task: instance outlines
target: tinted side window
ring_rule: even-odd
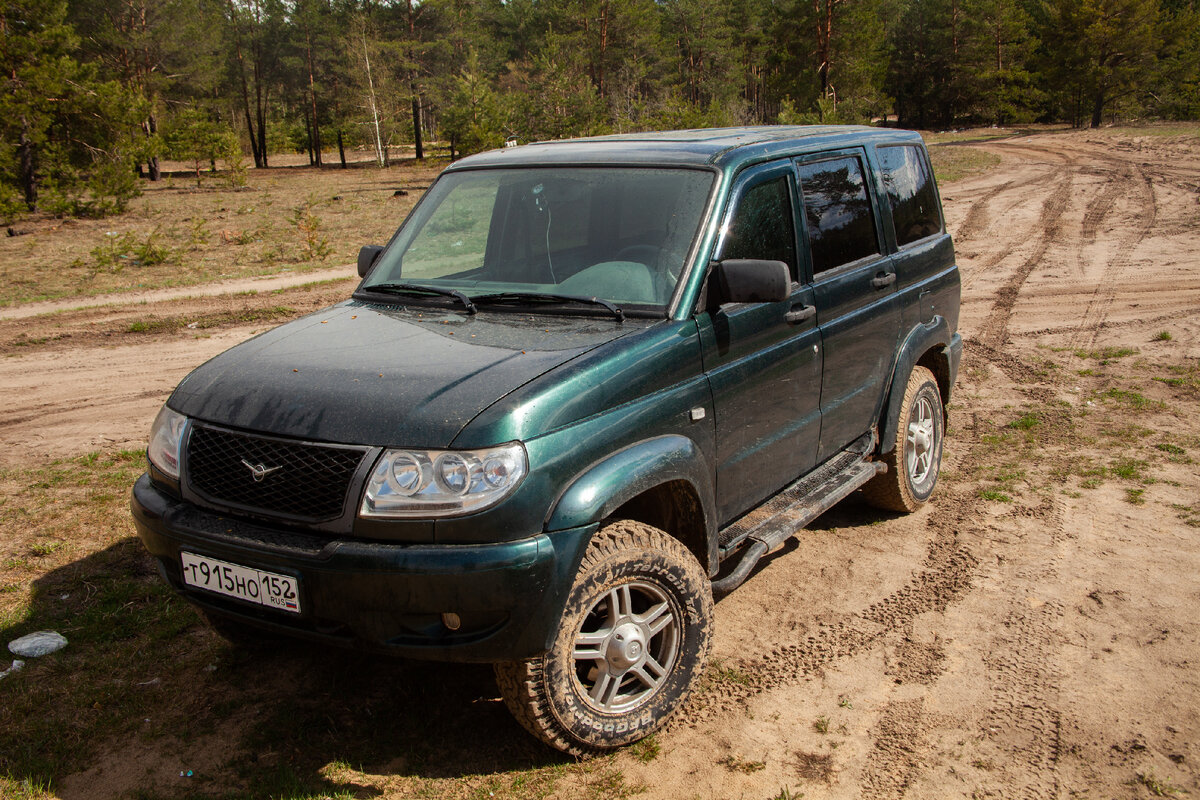
[[[744,193],[739,201],[722,246],[719,259],[760,259],[781,261],[787,264],[794,278],[798,274],[792,209],[786,176],[753,187]]]
[[[914,146],[891,146],[879,148],[878,153],[889,198],[898,247],[941,231],[942,225],[936,195],[928,163],[920,149]]]
[[[878,247],[874,221],[859,159],[854,156],[799,165],[805,215],[808,230],[814,274],[878,253]]]

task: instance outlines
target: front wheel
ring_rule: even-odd
[[[888,510],[910,512],[920,507],[932,494],[940,468],[944,431],[944,414],[940,391],[933,373],[925,367],[915,366],[910,375],[901,406],[894,447],[884,458],[889,470],[875,478],[864,487],[865,496],[874,505]]]
[[[710,581],[691,552],[664,532],[642,523],[624,520],[609,524],[593,535],[570,591],[556,637],[548,653],[526,661],[496,664],[497,682],[506,705],[520,723],[538,738],[564,752],[579,755],[625,746],[654,732],[686,701],[703,672],[708,657],[713,606]]]

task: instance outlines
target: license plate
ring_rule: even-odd
[[[258,570],[187,552],[180,552],[183,579],[185,584],[228,596],[288,612],[300,613],[298,580],[294,577]]]

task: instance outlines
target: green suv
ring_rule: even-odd
[[[250,339],[199,367],[181,382],[153,423],[146,474],[133,487],[132,510],[140,536],[167,579],[229,637],[271,632],[431,659],[492,662],[506,704],[525,727],[553,747],[578,754],[625,745],[656,730],[689,697],[704,669],[712,638],[713,598],[741,584],[760,558],[856,489],[882,508],[910,512],[929,498],[937,480],[948,400],[960,358],[958,272],[925,148],[916,133],[860,127],[763,127],[624,135],[511,147],[461,160],[443,172],[386,246],[363,247],[353,298]]]

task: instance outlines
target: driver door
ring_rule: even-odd
[[[793,280],[790,298],[784,302],[727,304],[702,311],[697,317],[701,337],[703,362],[714,400],[716,443],[716,489],[719,517],[722,524],[742,514],[814,466],[819,438],[822,359],[812,287],[802,283],[797,241],[797,204],[791,163],[766,164],[743,173],[730,196],[714,260],[735,258],[780,260],[788,264]]]

